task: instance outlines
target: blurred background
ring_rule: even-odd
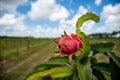
[[[68,34],[75,33],[75,27],[77,19],[82,15],[88,12],[92,12],[99,16],[100,18],[100,22],[98,23],[94,23],[96,22],[90,20],[85,22],[81,28],[81,30],[87,34],[91,40],[91,42],[99,42],[103,41],[114,42],[115,44],[113,51],[115,52],[117,56],[120,56],[120,0],[68,0],[0,0],[0,76],[1,80],[22,80],[32,71],[33,67],[49,59],[57,46],[54,41],[54,39],[61,37],[61,36],[65,30]],[[99,58],[104,58],[103,56],[99,55]]]

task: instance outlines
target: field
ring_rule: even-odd
[[[32,71],[33,67],[37,65],[38,64],[42,63],[47,60],[52,56],[52,52],[53,54],[56,47],[56,43],[55,45],[54,39],[41,38],[35,39],[31,37],[25,38],[11,38],[3,37],[1,38],[0,39],[0,76],[1,80],[23,80],[26,76],[27,75]],[[109,41],[111,41],[115,43],[115,46],[113,51],[117,54],[116,55],[120,56],[120,39],[106,38],[107,39],[103,38],[105,39],[91,39],[91,42]]]
[[[46,60],[47,60],[54,51],[53,51],[55,47],[55,44],[53,40],[51,39],[34,39],[28,38],[30,39],[26,38],[1,38],[0,45],[1,43],[0,48],[0,55],[1,59],[0,64],[1,69],[0,72],[1,72],[0,76],[2,79],[3,80],[20,80],[24,79],[27,74],[30,73],[30,72],[34,66],[45,61]]]

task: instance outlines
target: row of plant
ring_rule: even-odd
[[[33,48],[38,47],[50,39],[37,38],[39,39],[29,37],[23,38],[25,37],[17,37],[19,38],[15,37],[0,37],[0,60],[6,59],[6,58],[14,56],[21,55],[21,53],[23,53],[31,51]]]

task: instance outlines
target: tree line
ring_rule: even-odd
[[[114,31],[111,33],[95,33],[88,35],[90,38],[120,38],[120,31]]]

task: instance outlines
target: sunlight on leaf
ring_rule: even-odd
[[[77,66],[78,71],[78,75],[80,79],[81,80],[91,80],[92,75],[92,71],[91,73],[92,69],[90,68],[90,64],[89,60],[83,61],[86,63],[82,64],[84,63],[78,63]]]
[[[108,53],[108,54],[117,65],[120,69],[120,58],[116,56],[113,52],[112,52]]]
[[[99,22],[99,16],[95,15],[97,14],[91,13],[86,13],[86,14],[81,16],[78,20],[76,24],[76,27],[79,28],[80,28],[85,21],[90,20],[94,20],[95,22]]]
[[[47,70],[42,71],[34,73],[27,78],[26,80],[42,80],[43,77],[48,76],[49,76],[55,79],[58,78],[62,78],[70,76],[72,74],[72,70],[70,68],[66,67],[62,68],[63,67],[57,67]]]

